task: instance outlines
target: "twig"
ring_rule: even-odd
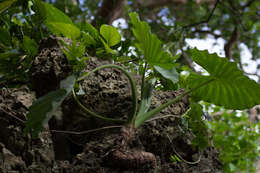
[[[216,1],[212,10],[210,14],[206,20],[201,20],[203,21],[196,22],[192,24],[189,24],[183,27],[183,29],[184,29],[195,26],[206,23],[208,23],[213,15],[216,8],[220,0],[216,0]]]
[[[8,115],[9,116],[10,116],[18,121],[23,124],[25,124],[25,121],[9,113],[3,109],[1,107],[1,111],[2,111]]]
[[[235,23],[236,21],[235,25],[237,25],[239,23],[244,31],[248,31],[248,30],[244,25],[241,19],[241,15],[242,16],[239,11],[239,9],[237,9],[234,5],[233,1],[231,0],[229,0],[227,1],[229,5],[225,5],[225,3],[223,3],[224,6],[230,10],[231,10],[231,11],[235,17]]]
[[[75,135],[82,135],[87,134],[93,132],[104,130],[106,129],[119,128],[124,127],[122,126],[108,126],[106,127],[105,127],[94,129],[89,130],[85,131],[78,132],[74,131],[57,130],[50,130],[51,132],[58,133],[63,133]]]
[[[239,34],[237,30],[237,28],[236,26],[232,33],[229,40],[228,41],[224,46],[225,55],[228,59],[232,59],[232,55],[231,52],[233,44],[238,40],[239,36]]]
[[[192,31],[192,33],[200,33],[209,34],[214,36],[214,38],[220,38],[221,36],[221,34],[216,34],[213,32],[209,30],[200,30],[196,29],[195,31]]]

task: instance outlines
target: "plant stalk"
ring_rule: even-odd
[[[144,66],[142,78],[141,89],[141,99],[143,99],[143,95],[145,80],[145,75],[147,67],[147,63],[146,61]]]
[[[147,112],[139,117],[140,118],[136,119],[135,124],[135,128],[137,128],[141,125],[147,120],[153,116],[158,113],[165,108],[170,105],[178,102],[184,97],[192,92],[205,85],[206,85],[211,82],[215,80],[216,79],[212,79],[203,83],[197,87],[191,89],[185,92],[179,96],[167,102],[168,103],[163,104],[156,108],[148,112]]]

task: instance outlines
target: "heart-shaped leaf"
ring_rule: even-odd
[[[256,105],[260,104],[260,85],[246,76],[244,76],[242,71],[238,69],[237,65],[233,62],[229,62],[226,58],[221,58],[216,55],[218,54],[209,54],[208,51],[200,51],[196,49],[193,49],[188,52],[194,61],[209,72],[210,76],[205,76],[199,75],[194,73],[189,76],[188,81],[188,86],[191,88],[195,88],[208,81],[212,81],[210,83],[201,87],[193,92],[192,93],[192,97],[197,100],[203,100],[218,105],[223,106],[229,109],[243,109],[250,108]]]

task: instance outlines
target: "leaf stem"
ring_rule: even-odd
[[[144,83],[145,83],[145,75],[147,67],[147,63],[146,61],[144,66],[142,78],[141,89],[141,99],[143,99]]]
[[[125,69],[120,66],[113,64],[106,64],[108,65],[104,65],[100,66],[89,72],[83,73],[84,74],[80,77],[79,77],[77,81],[80,81],[84,79],[90,75],[91,74],[99,70],[106,68],[115,68],[121,71],[126,75],[129,80],[131,87],[132,97],[132,101],[133,107],[132,112],[128,118],[128,123],[134,124],[136,116],[137,110],[137,92],[136,85],[133,78]],[[119,122],[124,123],[125,121],[118,119],[114,119],[105,117],[97,114],[89,110],[83,105],[80,102],[76,96],[74,89],[73,89],[72,93],[74,98],[78,104],[84,111],[93,116],[107,121]]]
[[[78,105],[87,113],[92,116],[96,118],[102,119],[102,120],[114,122],[121,123],[125,123],[125,121],[118,119],[114,119],[105,117],[95,113],[96,112],[93,112],[85,107],[79,100],[76,95],[74,89],[72,91],[73,97]],[[85,116],[84,113],[83,115]]]
[[[211,79],[203,83],[197,87],[191,89],[185,92],[179,96],[171,100],[164,104],[163,104],[156,108],[148,112],[147,112],[139,117],[140,118],[136,119],[135,124],[135,128],[137,128],[141,125],[148,119],[152,117],[154,115],[158,113],[165,108],[170,105],[180,101],[183,97],[189,94],[195,90],[196,90],[201,87],[208,84],[209,83],[215,80],[216,79]]]

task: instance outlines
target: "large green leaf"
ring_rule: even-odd
[[[117,30],[117,29],[112,26],[108,25],[104,25],[106,24],[102,25],[100,29],[100,33],[104,38],[106,41],[106,42],[110,47],[115,45],[119,43],[121,39],[121,36]]]
[[[131,13],[129,14],[131,21],[132,25],[133,23],[133,28],[132,30],[138,42],[135,46],[144,53],[144,58],[147,62],[148,63],[153,66],[157,66],[156,69],[158,72],[162,74],[165,78],[169,79],[169,75],[175,76],[176,74],[174,68],[174,61],[175,59],[167,52],[163,50],[161,41],[158,39],[156,35],[151,33],[149,25],[145,22],[140,20],[137,14],[138,13]],[[168,73],[171,72],[175,72],[171,74]],[[165,71],[169,71],[166,74]],[[166,70],[161,70],[162,68]]]
[[[16,0],[6,0],[0,3],[0,14],[10,7],[15,1],[16,3]]]
[[[198,100],[203,100],[218,105],[223,106],[229,109],[243,109],[250,108],[256,105],[260,104],[260,85],[246,76],[244,76],[242,71],[238,69],[237,65],[233,62],[229,62],[226,58],[221,58],[216,55],[218,54],[209,54],[208,51],[200,51],[196,49],[193,49],[188,52],[194,61],[205,69],[211,75],[207,76],[198,75],[194,73],[189,76],[188,81],[188,86],[191,88],[195,88],[208,81],[212,81],[207,84],[192,92],[192,97]]]
[[[27,116],[27,120],[25,130],[24,128],[25,133],[33,132],[32,133],[32,137],[37,137],[39,132],[41,131],[44,125],[46,125],[55,112],[57,108],[61,105],[62,102],[65,98],[71,91],[73,88],[76,79],[74,75],[72,75],[60,82],[60,89],[51,92],[35,101],[29,109],[29,112]]]

